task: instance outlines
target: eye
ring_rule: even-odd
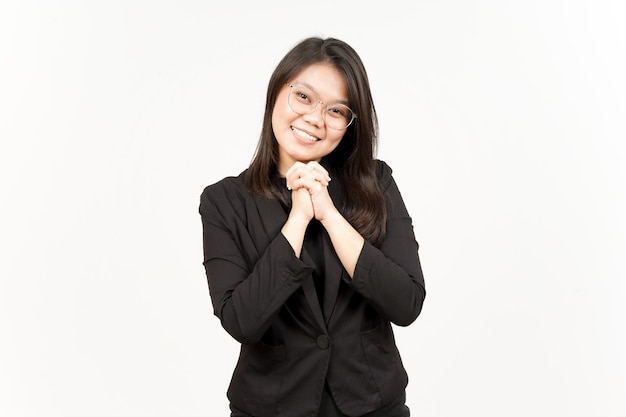
[[[302,103],[311,104],[312,100],[312,94],[308,91],[304,89],[300,88],[293,88],[292,92],[294,96],[298,101]]]
[[[331,117],[338,118],[342,118],[347,119],[349,116],[349,110],[346,108],[335,106],[336,107],[332,107],[328,108],[327,112]]]

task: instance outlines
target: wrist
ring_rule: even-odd
[[[323,226],[327,228],[331,225],[334,224],[347,222],[347,221],[336,208],[335,209],[330,211],[330,212],[325,214],[324,218],[320,219],[319,219]]]
[[[296,214],[292,213],[290,213],[285,224],[289,227],[306,229],[311,219],[304,215],[300,214]]]
[[[293,249],[295,256],[299,258],[301,251],[306,231],[309,221],[306,217],[298,215],[290,215],[280,231],[285,237]]]

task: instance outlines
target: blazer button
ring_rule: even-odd
[[[328,348],[330,344],[329,339],[326,335],[321,335],[317,337],[316,343],[319,349],[326,349]]]

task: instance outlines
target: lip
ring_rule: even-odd
[[[294,126],[290,126],[291,129],[295,137],[300,141],[304,143],[311,144],[315,143],[321,140],[322,139],[314,135],[310,132],[306,130],[301,129]],[[315,138],[315,140],[311,140],[311,139],[301,135],[299,132],[300,132],[305,135],[310,137]]]

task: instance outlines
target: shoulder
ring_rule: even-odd
[[[226,177],[219,181],[205,187],[201,194],[200,201],[200,210],[209,206],[225,207],[223,206],[234,207],[241,206],[249,195],[245,181],[245,176],[247,169],[236,176],[232,176]]]
[[[382,160],[377,159],[375,160],[376,166],[376,175],[379,182],[385,190],[390,184],[392,180],[392,176],[393,170],[386,162]]]

